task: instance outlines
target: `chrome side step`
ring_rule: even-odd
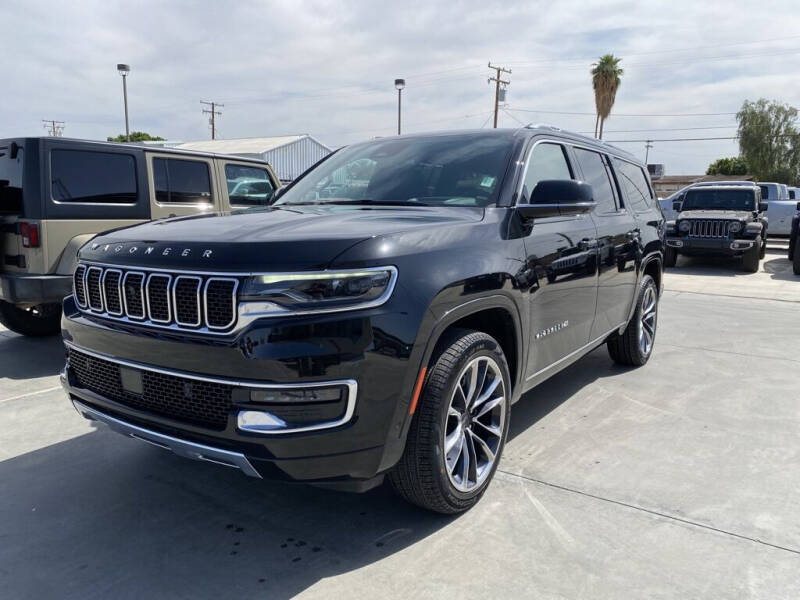
[[[89,407],[74,399],[72,401],[75,408],[85,418],[106,424],[113,430],[124,435],[153,445],[172,452],[182,457],[240,469],[246,475],[256,478],[262,477],[243,454],[191,442],[143,428],[123,421]]]

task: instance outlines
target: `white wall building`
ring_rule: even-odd
[[[307,134],[289,136],[211,140],[193,142],[171,143],[167,142],[163,144],[182,149],[225,154],[239,155],[264,160],[271,165],[281,180],[289,181],[295,178],[311,166],[332,152],[333,150]]]

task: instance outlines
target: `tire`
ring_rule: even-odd
[[[642,366],[647,363],[652,353],[657,328],[659,296],[658,298],[658,290],[652,277],[644,274],[636,298],[636,309],[632,318],[624,331],[611,339],[607,343],[607,348],[610,356],[615,363],[627,366]]]
[[[674,248],[667,246],[664,252],[664,266],[667,268],[675,268],[677,261],[677,252]]]
[[[27,309],[23,309],[4,301],[0,301],[0,323],[10,330],[25,336],[38,337],[51,336],[60,333],[61,304],[46,304]]]
[[[800,275],[800,243],[795,243],[794,254],[792,263],[793,265],[793,273],[796,275]]]
[[[510,379],[507,361],[499,344],[493,337],[481,332],[458,329],[438,344],[409,431],[403,456],[388,476],[389,484],[404,499],[425,509],[445,514],[453,514],[465,511],[477,503],[491,482],[501,457],[507,433],[510,413]],[[494,407],[482,416],[474,405],[472,415],[464,417],[464,396],[475,399],[472,392],[477,388],[479,397],[495,384],[487,400],[476,406],[487,408],[491,403]],[[480,437],[493,456],[489,462],[489,455],[475,438]],[[477,375],[474,381],[469,378],[474,366]],[[446,436],[453,440],[448,454]],[[480,376],[481,369],[490,375]],[[468,458],[465,472],[465,452]],[[468,385],[476,380],[479,385]],[[465,395],[459,393],[466,387]],[[466,472],[466,477],[458,477]]]
[[[761,243],[759,257],[760,259],[764,259],[766,255],[767,247],[767,242],[765,238]]]
[[[743,257],[743,266],[744,270],[750,273],[758,272],[761,256],[760,239],[758,244],[746,252]]]
[[[792,234],[790,238],[789,248],[788,253],[788,257],[791,262],[795,254],[794,252],[797,245],[798,232],[796,228]]]

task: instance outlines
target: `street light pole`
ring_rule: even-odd
[[[130,71],[130,66],[126,64],[117,64],[118,73],[122,76],[123,86],[124,107],[125,117],[125,123],[126,141],[130,143],[130,136],[129,123],[128,110],[127,89],[126,80],[127,76]]]
[[[401,99],[402,91],[405,86],[405,79],[395,79],[395,86],[398,92],[398,102],[397,125],[397,134],[401,136]]]

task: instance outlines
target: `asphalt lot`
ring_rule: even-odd
[[[800,393],[800,286],[781,245],[770,248],[760,273],[748,274],[725,261],[683,260],[667,273],[655,353],[646,368],[628,370],[613,366],[603,347],[531,392],[512,409],[512,432],[496,478],[480,505],[458,518],[444,518],[409,507],[382,488],[361,496],[257,481],[220,467],[184,460],[90,424],[74,412],[57,383],[63,356],[59,339],[27,340],[0,329],[0,598],[21,598],[315,598],[639,598],[800,598]]]

